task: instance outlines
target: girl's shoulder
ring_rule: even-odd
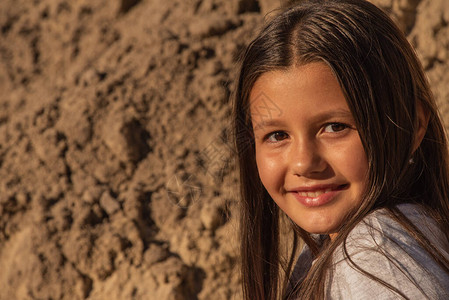
[[[396,289],[409,298],[414,299],[428,298],[435,299],[449,299],[449,276],[404,226],[394,219],[386,209],[380,209],[368,215],[350,232],[344,244],[339,246],[334,253],[333,266],[329,273],[327,289],[329,298],[346,299],[364,299],[368,297],[375,299],[395,299],[399,296],[394,290]],[[428,242],[436,248],[449,260],[447,240],[435,221],[430,217],[421,206],[410,204],[402,204],[397,207],[411,222],[414,226],[420,230],[428,240]]]
[[[379,209],[366,216],[359,224],[358,223],[348,235],[346,244],[356,252],[359,247],[376,248],[381,245],[388,246],[397,246],[409,250],[414,246],[419,245],[416,240],[405,227],[392,217],[391,213],[386,209]],[[442,250],[444,249],[448,250],[449,243],[435,220],[428,214],[424,208],[416,204],[402,204],[397,206],[400,212],[412,223],[414,227],[421,231],[431,244],[437,248]]]

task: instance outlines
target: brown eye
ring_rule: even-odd
[[[288,136],[285,132],[277,131],[278,132],[269,133],[271,134],[267,135],[266,140],[268,140],[270,142],[278,142],[283,140],[287,138]]]
[[[329,123],[331,124],[327,124],[324,128],[324,132],[331,132],[329,133],[339,132],[344,130],[349,127],[348,126],[342,123]]]

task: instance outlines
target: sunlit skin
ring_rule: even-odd
[[[360,205],[367,179],[368,163],[354,120],[338,82],[328,66],[323,63],[310,63],[299,67],[294,66],[286,70],[273,71],[262,74],[255,83],[250,94],[250,110],[255,137],[256,159],[260,179],[271,197],[284,212],[299,226],[310,233],[329,234],[332,239],[338,234],[338,230],[348,213]],[[260,107],[266,106],[267,99],[274,104],[280,113],[260,114]]]

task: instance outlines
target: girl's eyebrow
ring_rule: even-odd
[[[349,110],[339,109],[338,110],[328,111],[317,115],[313,117],[312,122],[323,122],[337,118],[348,119],[353,120],[352,114]],[[267,118],[259,120],[253,118],[253,126],[254,130],[261,129],[267,127],[280,127],[285,125],[285,121],[283,119],[275,118]]]
[[[353,117],[352,113],[348,110],[342,109],[337,109],[339,110],[329,111],[322,114],[318,114],[315,118],[314,116],[315,121],[322,121],[329,120],[335,118],[353,119]]]
[[[277,127],[285,125],[285,123],[283,120],[279,119],[267,119],[265,120],[261,119],[263,120],[258,120],[258,122],[253,122],[253,127],[255,130],[264,128],[265,127]]]

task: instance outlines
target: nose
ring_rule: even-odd
[[[303,139],[295,144],[290,148],[289,155],[289,162],[290,168],[292,173],[297,176],[312,177],[322,173],[327,169],[327,165],[326,161],[322,155],[320,151],[319,146],[314,141],[307,139]]]

